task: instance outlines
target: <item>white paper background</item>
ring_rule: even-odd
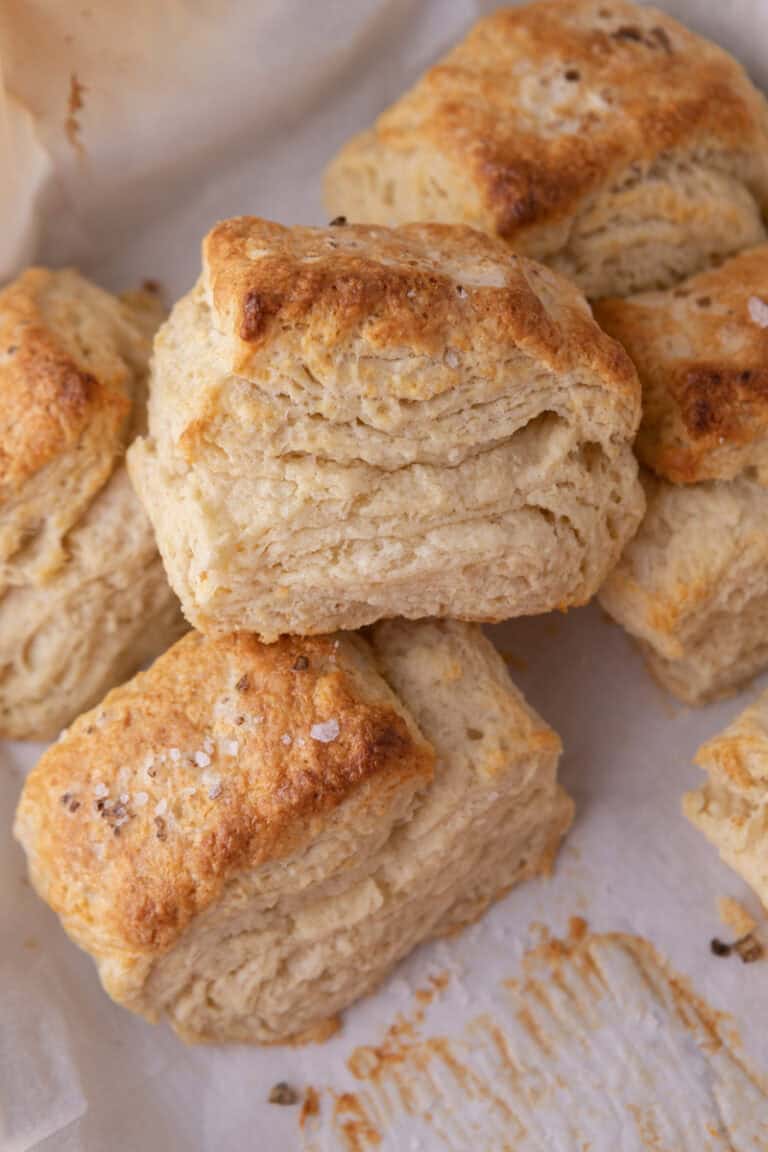
[[[299,1086],[342,1079],[345,1059],[355,1044],[374,1041],[403,1004],[404,980],[412,988],[448,959],[463,970],[462,981],[435,1008],[436,1025],[452,1032],[492,996],[497,977],[513,974],[533,919],[562,931],[570,915],[586,915],[594,928],[637,932],[655,942],[711,1003],[734,1014],[751,1056],[768,1071],[768,1044],[762,1025],[768,1005],[768,967],[712,959],[707,942],[719,930],[715,897],[735,894],[756,912],[756,901],[680,816],[680,795],[700,778],[689,762],[699,744],[730,720],[760,685],[736,700],[697,712],[677,706],[652,683],[628,640],[593,607],[567,615],[512,623],[493,631],[497,642],[517,658],[512,676],[565,740],[562,777],[579,810],[554,879],[514,891],[476,928],[452,942],[419,950],[378,994],[348,1012],[344,1033],[319,1049],[186,1049],[164,1028],[153,1028],[114,1007],[101,992],[89,960],[67,941],[52,914],[31,893],[9,828],[22,777],[40,749],[0,747],[0,1149],[57,1152],[186,1152],[297,1147],[295,1111],[265,1104],[270,1085],[283,1078]],[[324,163],[347,135],[365,124],[482,11],[494,6],[461,0],[268,0],[108,1],[92,6],[44,0],[0,0],[0,58],[7,90],[0,98],[0,277],[24,260],[39,222],[38,259],[74,262],[109,287],[120,288],[155,277],[173,298],[190,286],[198,271],[200,238],[218,217],[249,211],[289,222],[322,222],[318,180]],[[677,0],[666,7],[737,51],[756,77],[768,83],[768,3],[764,0]],[[71,73],[85,86],[80,157],[64,134]]]

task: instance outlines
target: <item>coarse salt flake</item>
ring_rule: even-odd
[[[334,718],[330,720],[312,725],[310,732],[311,738],[319,742],[328,743],[333,741],[339,736],[340,728],[338,720]]]
[[[181,753],[179,749],[174,747],[169,750],[169,755],[171,760],[175,762],[179,761],[181,757]]]
[[[284,733],[281,737],[281,743],[286,746],[289,746],[292,742],[292,736],[288,733]]]
[[[208,796],[211,800],[215,800],[220,794],[222,789],[221,778],[218,776],[212,776],[208,782]]]
[[[127,792],[122,792],[119,797],[120,803],[124,804],[128,804],[130,800],[130,796]]]
[[[459,364],[459,357],[455,350],[449,348],[446,352],[444,358],[446,364],[451,368],[457,368]]]
[[[95,785],[94,790],[94,795],[98,798],[105,798],[109,793],[109,788],[102,782],[100,782]]]
[[[761,328],[768,328],[768,303],[756,296],[751,296],[748,301],[748,310],[751,320]]]
[[[239,743],[235,740],[226,740],[224,743],[224,748],[225,754],[232,757],[236,757],[239,752]]]
[[[205,768],[209,766],[211,762],[211,759],[207,752],[203,751],[197,751],[195,754],[194,759],[197,766],[201,768]]]
[[[155,806],[154,813],[158,816],[163,816],[167,811],[168,806],[166,798],[162,798]]]
[[[135,808],[141,808],[147,804],[149,797],[147,792],[139,791],[134,794],[133,803]]]
[[[204,739],[203,746],[204,751],[209,755],[213,753],[214,749],[214,742],[210,736]]]

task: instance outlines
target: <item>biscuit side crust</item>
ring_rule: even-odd
[[[641,527],[601,589],[599,599],[606,611],[640,643],[655,674],[664,685],[688,703],[702,703],[733,691],[768,661],[768,646],[764,641],[768,610],[768,490],[753,480],[743,478],[727,482],[709,482],[687,487],[671,485],[646,473],[643,479],[649,507]]]
[[[762,245],[726,261],[721,267],[692,277],[673,290],[599,302],[594,313],[605,330],[624,345],[638,370],[643,392],[643,418],[635,447],[642,462],[661,476],[679,485],[714,479],[730,479],[751,470],[763,484],[768,480],[768,245]]]

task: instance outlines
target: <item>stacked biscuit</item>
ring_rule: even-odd
[[[595,592],[642,516],[643,500],[631,444],[639,416],[637,377],[624,351],[598,328],[577,288],[479,232],[452,226],[290,228],[245,217],[218,225],[205,241],[203,276],[157,335],[150,384],[149,429],[128,451],[128,469],[153,522],[168,576],[195,631],[74,723],[29,777],[16,819],[34,883],[74,937],[95,956],[104,985],[117,1000],[153,1019],[163,1014],[188,1039],[269,1041],[326,1034],[342,1007],[375,985],[418,941],[464,924],[518,880],[546,869],[570,820],[572,806],[556,782],[560,741],[515,691],[502,660],[473,622],[583,603]]]
[[[104,987],[117,1001],[153,1020],[165,1016],[185,1039],[271,1042],[327,1036],[342,1008],[370,989],[419,941],[466,924],[518,880],[547,869],[571,818],[571,804],[557,783],[558,738],[524,701],[477,624],[586,603],[604,583],[639,527],[646,506],[631,445],[641,417],[637,373],[625,350],[598,326],[584,297],[664,287],[765,238],[763,214],[768,204],[768,120],[764,103],[734,61],[653,9],[571,0],[499,12],[481,24],[368,132],[348,145],[329,169],[327,197],[339,219],[327,228],[286,227],[249,216],[221,223],[205,238],[200,282],[175,307],[155,338],[145,430],[138,387],[131,392],[137,415],[120,420],[100,397],[127,391],[88,368],[91,286],[77,289],[83,314],[46,313],[45,321],[82,373],[78,392],[63,376],[40,406],[58,436],[33,477],[18,479],[5,507],[33,508],[13,539],[20,571],[37,573],[52,534],[59,550],[62,591],[84,612],[86,563],[106,553],[115,564],[93,580],[125,595],[112,630],[133,662],[168,644],[148,609],[130,600],[141,583],[106,530],[114,517],[106,498],[116,475],[129,501],[118,513],[123,525],[151,522],[165,574],[194,630],[78,719],[42,759],[25,786],[15,823],[36,886],[76,941],[94,955]],[[57,680],[48,695],[68,721],[130,671],[110,653],[77,697]],[[27,656],[11,666],[1,685],[6,699],[32,694]],[[71,631],[100,653],[102,628],[93,612]],[[58,505],[41,515],[38,493],[56,477]],[[24,618],[32,640],[48,596],[41,593]],[[119,348],[139,381],[146,364],[120,336]],[[98,296],[117,332],[126,306]],[[128,490],[121,453],[134,430],[126,467],[144,510]],[[99,546],[75,539],[96,518]],[[153,540],[140,571],[159,571]],[[655,91],[652,113],[639,91]]]

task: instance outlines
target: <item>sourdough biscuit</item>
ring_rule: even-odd
[[[635,448],[642,461],[659,475],[679,485],[714,479],[726,480],[749,471],[763,483],[768,482],[768,245],[763,245],[730,259],[719,268],[694,276],[672,291],[647,293],[625,299],[608,299],[596,305],[595,316],[604,329],[623,344],[638,369],[643,393],[643,416]]]
[[[658,10],[620,0],[543,0],[526,6],[500,9],[479,22],[466,37],[368,130],[347,143],[328,169],[325,188],[328,211],[384,225],[423,220],[465,223],[503,237],[520,252],[543,261],[577,281],[589,297],[619,295],[668,286],[723,257],[765,240],[765,215],[768,208],[768,106],[732,57]]]
[[[639,419],[639,391],[633,367],[620,346],[601,333],[577,289],[548,270],[515,256],[501,243],[469,229],[445,226],[291,228],[248,217],[220,223],[204,242],[204,272],[198,285],[176,308],[156,339],[150,401],[150,435],[129,451],[130,474],[154,524],[167,571],[190,622],[208,635],[250,630],[270,642],[282,633],[311,634],[358,627],[388,616],[499,619],[585,602],[593,594],[640,521],[642,498],[630,445]]]
[[[31,268],[0,293],[0,735],[12,738],[48,738],[110,687],[180,634],[181,619],[155,547],[151,526],[129,485],[123,461],[125,446],[143,423],[151,336],[163,314],[158,300],[148,293],[136,293],[119,301],[71,270],[53,271]]]
[[[709,774],[707,780],[701,788],[686,795],[683,804],[684,814],[718,849],[723,860],[751,886],[768,910],[768,693],[764,693],[724,731],[699,749],[695,762]]]
[[[503,661],[476,627],[451,622],[397,623],[380,624],[368,637],[285,638],[270,647],[244,635],[214,641],[192,632],[131,682],[115,690],[47,752],[26,782],[15,824],[37,890],[59,915],[68,933],[95,958],[104,987],[119,1003],[154,1020],[165,1016],[186,1041],[266,1043],[325,1036],[338,1012],[379,983],[395,963],[423,939],[461,927],[517,881],[548,867],[571,817],[571,805],[555,781],[560,742],[511,685]]]
[[[745,476],[729,482],[707,482],[690,486],[676,486],[645,473],[647,514],[638,532],[601,589],[599,599],[604,609],[638,641],[654,674],[662,684],[686,703],[701,704],[735,690],[768,663],[768,489]]]

